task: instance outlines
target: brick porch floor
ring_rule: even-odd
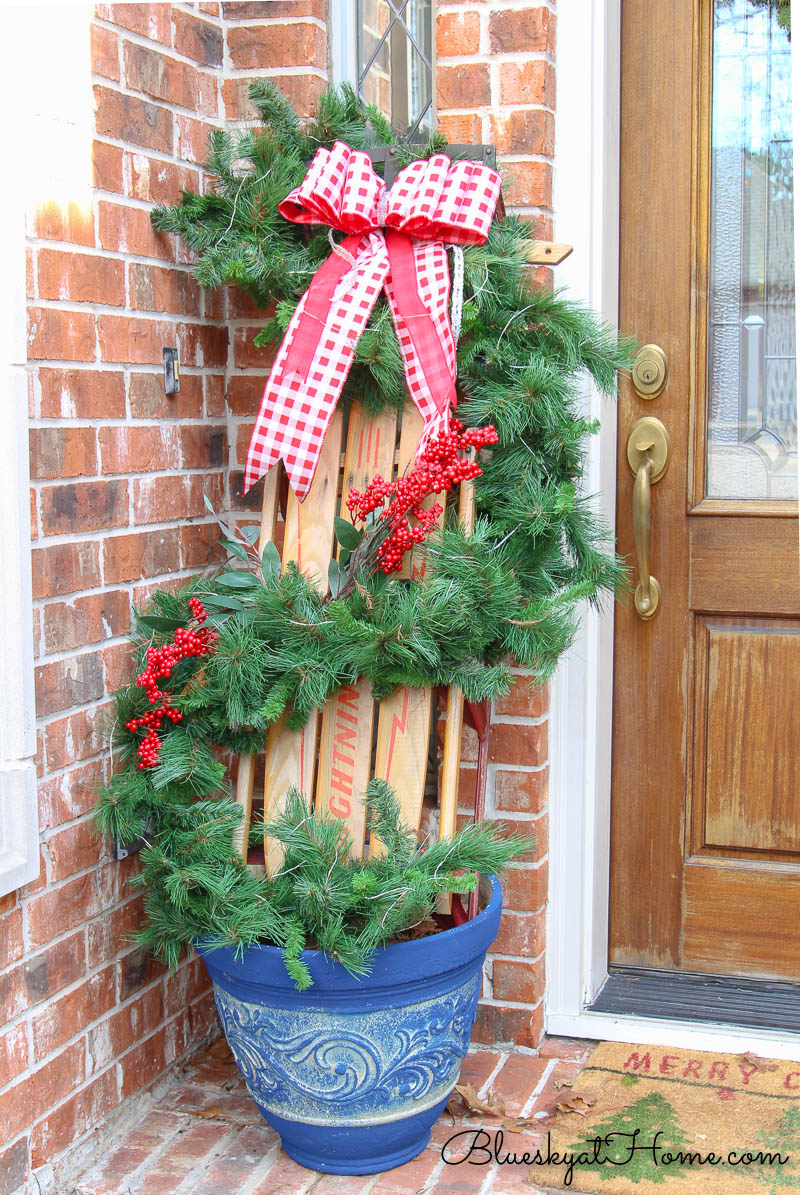
[[[456,1130],[451,1117],[444,1115],[434,1128],[430,1146],[416,1160],[382,1175],[361,1177],[332,1176],[306,1170],[289,1159],[250,1098],[223,1041],[195,1057],[163,1097],[126,1136],[122,1145],[77,1181],[69,1195],[308,1195],[415,1195],[471,1193],[482,1195],[545,1194],[526,1182],[527,1165],[446,1165],[441,1156],[442,1145]],[[577,1077],[589,1052],[589,1043],[552,1038],[545,1041],[539,1053],[504,1053],[480,1047],[472,1048],[462,1068],[461,1081],[471,1083],[482,1092],[492,1086],[503,1095],[508,1116],[529,1115],[548,1110],[564,1095],[560,1085]],[[506,1149],[531,1149],[529,1137],[506,1136]],[[489,1119],[483,1122],[490,1133],[494,1127]],[[472,1119],[471,1127],[480,1127],[481,1120]]]

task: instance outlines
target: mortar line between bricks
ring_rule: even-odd
[[[37,309],[62,311],[72,314],[87,314],[97,316],[113,316],[133,320],[145,319],[150,322],[157,321],[177,325],[189,324],[204,327],[220,328],[225,322],[208,316],[182,314],[165,311],[152,312],[139,308],[132,309],[94,301],[89,303],[79,300],[38,298],[31,301],[30,306]],[[41,359],[33,357],[30,364],[38,364]],[[119,364],[126,364],[126,362],[103,362],[108,365]],[[206,366],[195,366],[201,369]]]
[[[503,1068],[510,1054],[502,1053],[498,1061],[488,1077],[479,1089],[478,1094],[480,1098],[484,1098],[486,1094],[496,1079],[498,1075]]]
[[[90,23],[119,35],[120,49],[126,40],[157,53],[161,53],[192,67],[200,74],[212,79],[222,75],[222,67],[203,64],[183,54],[172,45],[149,39],[144,35],[128,29],[104,18],[93,15]],[[204,15],[200,20],[206,21],[215,28],[219,28],[219,18]],[[107,84],[113,85],[115,81],[103,76],[97,76],[104,79]],[[120,65],[124,66],[124,58]]]
[[[520,1114],[520,1118],[527,1118],[530,1114],[549,1077],[552,1073],[558,1060],[554,1058],[547,1063],[538,1083],[521,1110]]]
[[[167,1152],[176,1138],[182,1135],[182,1125],[177,1125],[168,1137],[158,1145],[154,1147],[146,1159],[125,1177],[124,1181],[126,1186],[125,1195],[133,1195],[134,1189],[133,1185],[141,1172],[152,1167],[154,1161],[159,1161]],[[102,1171],[105,1162],[101,1161],[85,1177],[92,1195],[96,1195],[96,1189],[92,1187],[92,1175],[94,1171]],[[82,1187],[77,1187],[75,1195],[84,1195]],[[187,1125],[191,1123],[188,1114],[180,1114],[186,1117]]]
[[[209,1171],[224,1152],[234,1145],[244,1126],[232,1124],[229,1131],[217,1144],[211,1151],[198,1161],[186,1175],[179,1185],[174,1191],[174,1195],[192,1195],[197,1181],[207,1176]],[[190,1126],[192,1121],[190,1116]]]
[[[268,1172],[281,1153],[281,1147],[280,1138],[266,1153],[261,1161],[253,1170],[250,1177],[240,1191],[239,1195],[251,1195]]]
[[[140,102],[162,108],[174,116],[187,117],[201,123],[219,126],[222,119],[216,114],[199,112],[196,108],[190,108],[184,107],[174,101],[151,96],[145,92],[136,90],[126,82],[111,80],[104,76],[92,73],[89,79],[91,88],[98,86],[114,94],[136,99]],[[129,147],[135,142],[119,142]],[[181,161],[175,154],[173,161]]]

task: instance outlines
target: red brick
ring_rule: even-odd
[[[162,106],[98,85],[94,87],[95,105],[95,128],[99,135],[161,151],[166,154],[172,153],[173,123],[172,113]]]
[[[38,275],[39,297],[43,299],[98,303],[116,306],[125,306],[124,266],[122,262],[97,255],[88,255],[75,252],[41,249],[38,254]]]
[[[28,310],[28,359],[48,359],[82,361],[92,361],[95,356],[95,316],[87,312],[77,312],[32,306]]]
[[[311,73],[271,77],[271,81],[275,84],[279,91],[288,98],[299,115],[304,116],[309,115],[314,108],[319,97],[326,88],[326,79]],[[247,93],[252,78],[243,77],[224,80],[222,90],[223,100],[227,119],[253,119],[255,112]]]
[[[540,812],[547,803],[548,789],[548,768],[535,772],[522,772],[510,770],[497,770],[495,774],[495,805],[498,810],[511,812],[535,814]]]
[[[95,246],[94,217],[91,206],[72,202],[62,204],[55,200],[48,200],[36,204],[33,216],[33,231],[35,236],[40,239],[69,242],[89,246]]]
[[[225,426],[205,426],[189,425],[181,428],[181,442],[184,468],[196,468],[221,467],[225,462],[227,439]]]
[[[108,201],[99,201],[98,206],[99,238],[102,248],[147,257],[174,260],[175,252],[174,240],[169,234],[155,233],[148,211]]]
[[[0,1088],[19,1077],[28,1068],[28,1051],[27,1030],[26,1023],[22,1022],[0,1035]]]
[[[492,117],[492,141],[500,154],[538,154],[552,156],[554,151],[554,115],[548,109],[532,109],[515,110]]]
[[[208,495],[216,509],[221,509],[224,499],[224,492],[221,473],[202,476],[186,476],[156,477],[136,480],[134,491],[134,520],[137,526],[150,522],[164,521],[205,516],[204,494]]]
[[[128,642],[111,646],[104,649],[103,656],[105,683],[106,690],[110,693],[115,692],[129,684],[133,677],[133,648]]]
[[[548,208],[552,206],[552,167],[549,162],[533,161],[531,162],[509,162],[505,164],[504,171],[506,185],[504,189],[504,197],[507,206],[540,206]]]
[[[156,203],[174,203],[182,190],[199,191],[199,175],[197,171],[188,166],[180,166],[174,163],[151,157],[141,152],[125,152],[130,183],[128,192],[130,196],[144,201]]]
[[[472,1035],[472,1041],[490,1044],[511,1044],[535,1049],[541,1039],[543,1032],[543,1007],[541,1003],[534,1009],[518,1009],[500,1005],[492,1005],[480,1002]]]
[[[546,913],[543,908],[535,913],[503,911],[501,918],[500,930],[491,947],[492,952],[527,957],[535,957],[544,950]]]
[[[130,307],[141,310],[201,315],[201,292],[199,286],[186,270],[161,268],[138,263],[130,263],[128,268],[130,285]]]
[[[86,652],[66,659],[50,662],[35,668],[36,704],[38,717],[45,717],[77,705],[85,704],[98,699],[104,694],[102,658],[99,652]]]
[[[252,298],[240,289],[232,287],[225,287],[214,293],[224,294],[227,304],[226,317],[232,319],[266,320],[273,317],[275,313],[275,307],[274,303],[269,303],[267,308],[259,307]]]
[[[545,7],[530,7],[519,10],[497,10],[491,13],[489,19],[490,48],[493,53],[537,52],[553,51],[555,46],[555,15]]]
[[[124,377],[122,371],[44,368],[39,369],[43,418],[68,419],[125,418],[125,394]],[[58,437],[66,435],[66,429],[60,428],[55,432]]]
[[[79,483],[66,483],[43,488],[40,495],[43,532],[45,536],[128,525],[128,482],[123,480],[109,481],[94,481]]]
[[[44,1165],[67,1149],[76,1139],[95,1126],[114,1110],[118,1105],[116,1077],[112,1068],[56,1109],[50,1112],[33,1127],[31,1141],[33,1167]]]
[[[231,26],[228,31],[228,48],[232,67],[236,69],[269,68],[310,65],[324,68],[327,60],[327,49],[325,33],[317,24],[299,22],[264,26]]]
[[[39,801],[40,829],[45,830],[61,825],[85,814],[94,808],[97,798],[97,792],[104,779],[103,760],[94,760],[89,763],[62,774],[48,777],[39,783]]]
[[[74,983],[85,973],[84,930],[80,931],[33,956],[20,966],[23,988],[28,1006],[33,1006],[45,999],[49,999],[64,988]]]
[[[542,60],[532,60],[524,63],[504,62],[500,63],[500,104],[518,104],[541,105],[551,108],[555,108],[555,72],[552,65]]]
[[[542,1058],[555,1058],[569,1060],[585,1061],[589,1051],[594,1044],[594,1041],[548,1036],[542,1042],[539,1053]]]
[[[547,686],[530,687],[533,678],[525,676],[513,676],[511,691],[495,700],[495,711],[498,717],[509,716],[515,716],[539,718],[547,713],[549,706],[549,696]]]
[[[478,53],[480,48],[480,17],[478,13],[448,12],[450,13],[439,13],[436,18],[436,53],[439,58],[460,55],[470,55]]]
[[[209,135],[216,126],[211,123],[200,121],[178,113],[176,118],[178,131],[177,154],[180,160],[201,164],[205,161],[208,153],[208,147]]]
[[[43,548],[34,548],[32,553],[33,569],[33,598],[52,597],[98,587],[101,580],[99,564],[99,547],[95,542],[85,541],[77,543],[66,543]]]
[[[437,130],[452,144],[479,144],[483,142],[482,121],[478,113],[466,113],[444,114],[437,119]]]
[[[0,1190],[13,1192],[23,1188],[29,1175],[28,1156],[28,1137],[21,1137],[18,1141],[6,1148],[0,1148]]]
[[[24,946],[22,934],[22,911],[19,906],[4,913],[0,918],[0,970],[4,969],[22,957],[24,950]]]
[[[77,1042],[46,1064],[34,1071],[0,1097],[0,1120],[7,1138],[13,1138],[49,1108],[63,1099],[82,1082],[84,1075],[84,1047],[82,1042]]]
[[[153,49],[127,41],[123,45],[126,81],[129,87],[153,97],[190,110],[215,115],[217,108],[217,89],[215,77]]]
[[[489,748],[489,760],[493,763],[523,764],[527,766],[538,766],[547,760],[547,722],[530,725],[493,722],[491,726]]]
[[[99,141],[94,141],[92,148],[92,172],[93,185],[96,189],[115,193],[122,194],[124,189],[123,178],[123,153],[122,148]]]
[[[43,607],[43,631],[45,648],[49,652],[65,651],[128,633],[131,624],[129,595],[124,589],[75,598],[68,602],[53,602]]]
[[[168,396],[164,394],[163,373],[132,373],[130,379],[130,412],[132,417],[138,419],[189,419],[202,417],[203,411],[203,401],[202,378],[182,371],[180,382],[180,390],[177,394]]]
[[[122,904],[108,910],[100,917],[92,921],[87,928],[88,956],[88,966],[92,968],[130,949],[130,935],[140,927],[144,916],[143,911],[142,897],[138,895]]]
[[[509,911],[514,910],[525,912],[536,911],[544,906],[547,898],[548,867],[545,863],[536,868],[523,868],[511,867],[504,873],[503,886],[504,907]]]
[[[278,344],[272,343],[265,347],[254,346],[253,340],[261,329],[256,327],[239,325],[234,328],[234,357],[235,367],[240,368],[255,367],[268,372],[277,352]]]
[[[178,1014],[187,1006],[209,990],[210,982],[204,963],[196,957],[189,960],[182,969],[170,977],[166,990],[166,1011],[168,1017]]]
[[[110,855],[109,844],[99,834],[94,818],[80,822],[76,822],[52,835],[47,841],[46,848],[50,858],[49,879],[51,883],[57,883],[108,859]]]
[[[546,815],[542,815],[534,820],[503,820],[497,817],[493,818],[494,824],[500,833],[505,836],[519,835],[527,840],[528,845],[521,855],[516,856],[516,862],[523,863],[535,863],[540,861],[548,854],[548,827]]]
[[[223,46],[223,37],[220,27],[210,22],[201,20],[177,7],[172,9],[173,36],[173,45],[177,52],[198,62],[217,67],[222,66]]]
[[[442,109],[460,108],[473,109],[477,106],[485,105],[490,102],[490,92],[489,69],[486,64],[467,64],[455,66],[441,66],[437,69],[436,76],[437,106]]]
[[[216,522],[180,527],[180,536],[182,563],[184,568],[198,568],[205,567],[210,564],[219,564],[223,561],[218,542],[220,535]]]
[[[180,566],[178,529],[168,529],[163,531],[139,532],[116,536],[105,541],[103,547],[103,567],[106,581],[113,584],[176,571]]]
[[[111,713],[111,704],[107,703],[92,710],[83,710],[48,723],[44,730],[46,757],[48,769],[53,771],[87,759],[96,754],[107,751],[108,719]]]
[[[214,374],[206,373],[203,377],[203,384],[206,415],[210,417],[224,417],[226,413],[225,386],[225,374]]]
[[[116,864],[108,864],[55,888],[48,890],[31,901],[28,908],[30,939],[33,946],[44,944],[100,912],[112,902],[116,873]]]
[[[56,1050],[71,1038],[83,1032],[95,1021],[115,1005],[115,996],[113,967],[109,967],[89,978],[79,987],[54,1001],[32,1019],[34,1059],[37,1063]]]
[[[250,376],[234,374],[227,379],[226,390],[227,405],[232,414],[255,417],[259,409],[263,390],[260,378]]]
[[[122,1076],[119,1096],[124,1099],[154,1082],[165,1068],[164,1046],[165,1042],[165,1032],[163,1029],[122,1057],[120,1064]]]
[[[327,16],[327,0],[227,0],[222,6],[223,18],[228,21],[269,19],[283,16],[300,17],[310,16],[325,20]]]
[[[546,1062],[537,1057],[509,1054],[506,1059],[505,1063],[493,1083],[503,1096],[507,1113],[513,1116],[519,1115],[532,1096],[540,1082],[546,1068]]]
[[[37,479],[69,478],[97,474],[96,434],[94,428],[80,427],[75,428],[50,426],[30,429],[30,465],[32,478]]]
[[[120,81],[119,49],[119,39],[114,32],[102,26],[92,23],[90,32],[91,36],[91,60],[92,72],[118,82]]]
[[[514,961],[495,959],[492,966],[494,1000],[506,1000],[518,1003],[536,1004],[544,995],[545,973],[544,956],[532,961]]]
[[[111,19],[114,24],[149,39],[169,46],[171,39],[170,15],[168,6],[159,2],[132,4],[131,3],[115,4],[111,6]]]
[[[156,426],[119,426],[101,427],[99,437],[100,455],[102,471],[106,474],[140,472],[148,472],[153,470],[176,468],[180,466],[180,443],[177,429],[170,425]]]
[[[227,359],[227,328],[211,325],[182,323],[178,325],[152,319],[102,314],[98,316],[98,333],[102,360],[151,364],[162,361],[162,346],[178,344],[181,361],[190,366],[224,365]]]

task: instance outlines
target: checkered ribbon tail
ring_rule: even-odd
[[[448,312],[450,285],[446,246],[485,243],[500,191],[500,176],[488,166],[438,155],[406,166],[388,193],[367,155],[337,141],[331,150],[319,149],[302,183],[280,203],[279,212],[294,223],[325,224],[347,235],[318,271],[294,313],[269,376],[249,448],[244,481],[245,492],[279,460],[283,458],[291,486],[302,501],[314,478],[323,440],[354,357],[357,344],[380,292],[385,291],[399,343],[409,392],[424,421],[422,444],[447,425],[456,397],[456,349]]]

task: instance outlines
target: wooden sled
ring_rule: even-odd
[[[418,829],[423,806],[434,701],[433,689],[400,689],[379,704],[374,701],[368,682],[361,680],[331,696],[322,710],[313,712],[301,732],[288,729],[285,715],[269,730],[266,746],[263,819],[268,823],[278,813],[289,789],[295,787],[313,800],[314,808],[327,811],[345,820],[356,857],[362,857],[365,849],[365,813],[363,799],[371,775],[386,779],[396,791],[404,823]],[[335,551],[334,516],[351,520],[345,504],[350,488],[363,490],[376,473],[393,481],[414,462],[423,420],[410,404],[399,418],[391,411],[370,419],[357,401],[351,404],[345,432],[341,409],[336,412],[326,436],[312,487],[302,504],[289,489],[286,506],[282,562],[293,562],[327,592],[328,565]],[[489,703],[467,704],[460,689],[452,686],[448,691],[439,803],[439,837],[451,836],[456,828],[462,728],[465,712],[479,736],[475,816],[482,817],[488,757]],[[237,844],[240,854],[247,861],[256,759],[253,755],[240,757],[235,800],[245,809]],[[275,466],[265,478],[259,547],[276,538],[281,466]],[[533,242],[529,258],[532,264],[556,264],[570,253],[570,246]],[[464,483],[459,496],[459,519],[471,531],[474,517],[473,483]],[[283,850],[278,842],[264,839],[264,862],[269,875],[279,869]],[[424,547],[411,555],[410,573],[417,578],[425,573]],[[474,915],[478,894],[473,894],[468,915]],[[382,848],[375,841],[369,847],[371,854]]]

